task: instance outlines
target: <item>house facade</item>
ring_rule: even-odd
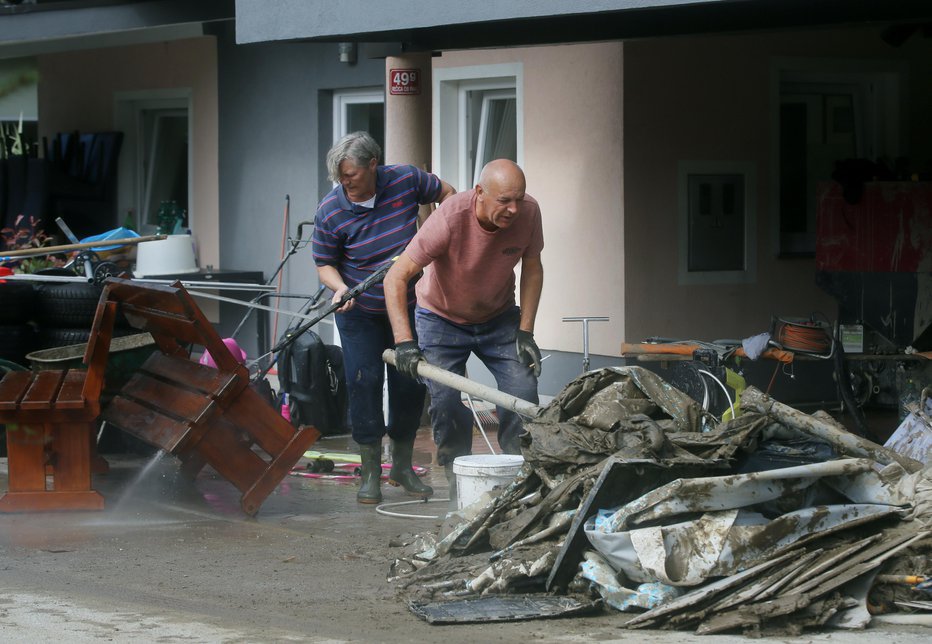
[[[427,157],[412,159],[462,189],[470,188],[481,159],[509,155],[521,164],[544,215],[546,280],[535,335],[548,359],[541,392],[554,393],[581,369],[582,326],[567,317],[608,317],[588,327],[592,367],[620,363],[620,344],[650,337],[707,340],[747,337],[768,330],[773,316],[834,315],[838,303],[816,285],[814,257],[818,190],[841,158],[882,159],[921,176],[932,162],[932,39],[925,37],[932,14],[928,3],[773,2],[766,0],[469,3],[412,1],[391,3],[239,0],[207,3],[204,15],[178,14],[180,2],[50,3],[43,27],[55,30],[57,47],[38,49],[39,34],[31,35],[33,51],[10,34],[43,12],[0,16],[0,55],[12,59],[17,52],[36,61],[40,136],[68,130],[118,129],[146,110],[187,110],[190,226],[197,240],[201,265],[259,271],[270,277],[281,260],[286,195],[292,234],[300,221],[311,221],[317,201],[329,188],[322,157],[336,136],[353,128],[383,129],[389,160],[414,143]],[[318,284],[308,249],[288,259],[282,290],[312,294]],[[111,32],[70,33],[82,12],[110,10]],[[161,23],[129,29],[129,9],[160,8]],[[121,192],[120,212],[141,206],[131,185]],[[405,69],[418,73],[416,93],[391,74]],[[137,165],[138,151],[131,141],[120,163]],[[402,122],[408,127],[403,141],[391,138]],[[139,185],[128,167],[120,179]],[[137,41],[121,43],[133,31]]]

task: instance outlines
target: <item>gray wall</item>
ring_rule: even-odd
[[[295,234],[299,221],[312,221],[318,201],[329,189],[322,160],[332,140],[331,92],[335,89],[380,85],[384,83],[384,60],[368,58],[366,46],[361,47],[356,65],[340,64],[335,43],[303,43],[235,45],[233,25],[225,24],[218,27],[219,110],[220,242],[222,267],[262,271],[268,280],[280,263],[285,197],[290,194],[290,234]],[[290,258],[284,268],[283,292],[314,294],[318,284],[310,249],[308,245]],[[328,340],[331,327],[324,323],[314,329]],[[256,334],[245,329],[239,337],[251,343]],[[278,332],[279,336],[288,321],[279,317]],[[297,308],[299,301],[281,301],[288,308]],[[246,348],[251,357],[257,355],[255,348]],[[304,236],[309,238],[310,228],[306,226]]]

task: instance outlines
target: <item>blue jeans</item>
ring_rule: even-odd
[[[393,440],[400,442],[413,442],[420,423],[426,390],[422,384],[400,374],[395,368],[384,363],[381,356],[384,350],[394,347],[394,337],[386,314],[373,314],[352,309],[348,312],[335,314],[335,321],[341,337],[346,377],[350,420],[353,439],[360,445],[379,442],[386,433]],[[388,378],[388,416],[387,429],[383,413],[383,384],[386,367]],[[413,319],[413,307],[408,315]]]
[[[530,369],[518,361],[515,339],[520,319],[520,309],[516,306],[489,321],[481,324],[466,325],[454,323],[428,310],[417,307],[415,317],[419,345],[426,360],[433,365],[460,375],[464,375],[469,354],[474,353],[491,372],[495,379],[499,390],[535,404],[538,404],[537,380]],[[429,380],[427,384],[431,397],[430,412],[439,465],[450,463],[458,456],[471,454],[473,419],[469,409],[462,404],[461,392]],[[522,419],[514,412],[498,407],[497,412],[499,421],[498,442],[504,453],[520,454],[519,436],[523,430]]]

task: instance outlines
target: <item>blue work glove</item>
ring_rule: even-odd
[[[424,358],[415,340],[411,340],[398,343],[395,347],[395,366],[398,371],[404,375],[416,380],[418,379],[417,368],[417,363]]]
[[[539,377],[541,370],[541,353],[535,341],[532,333],[524,330],[518,329],[516,336],[516,348],[519,361],[533,370],[534,376]]]

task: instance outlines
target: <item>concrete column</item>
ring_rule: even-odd
[[[386,58],[385,122],[385,163],[390,164],[402,163],[414,165],[430,171],[431,149],[431,53],[410,53]],[[407,85],[403,84],[404,77],[399,70],[407,70],[409,81]],[[416,72],[416,81],[410,81],[410,71]],[[393,80],[393,69],[398,77]],[[396,93],[392,94],[394,86]]]

